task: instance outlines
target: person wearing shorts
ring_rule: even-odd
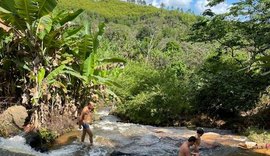
[[[89,139],[90,145],[93,145],[93,134],[90,128],[90,126],[88,122],[88,119],[92,117],[92,114],[94,110],[94,104],[95,103],[91,102],[86,106],[84,107],[81,113],[79,120],[79,128],[81,129],[82,126],[83,130],[81,138],[81,142],[84,142],[85,137],[86,133],[89,135]]]

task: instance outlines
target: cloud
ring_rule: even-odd
[[[231,6],[232,5],[227,4],[229,3],[223,2],[213,7],[211,7],[205,6],[209,3],[208,2],[207,0],[198,0],[195,5],[195,6],[199,12],[202,12],[207,9],[211,9],[214,13],[219,14],[227,12]]]
[[[189,7],[191,2],[193,1],[191,0],[146,0],[147,5],[148,4],[152,4],[153,6],[160,7],[161,2],[162,3],[165,4],[165,7],[173,7],[177,8],[177,7],[181,8],[185,8]]]

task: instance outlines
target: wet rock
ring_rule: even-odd
[[[43,141],[42,138],[38,132],[32,132],[34,131],[27,133],[26,133],[24,137],[25,137],[26,141],[26,144],[30,145],[31,147],[37,151],[43,152],[47,152],[48,151],[48,147],[44,144],[43,145]]]
[[[31,154],[20,153],[12,152],[8,150],[2,149],[0,149],[0,155],[3,156],[35,156]]]
[[[118,145],[117,144],[117,143],[105,137],[99,136],[98,135],[95,139],[95,142],[99,142],[97,143],[100,144],[104,146],[112,148]]]
[[[136,154],[131,154],[118,151],[114,151],[109,155],[112,156],[133,156]]]
[[[78,140],[76,141],[80,141],[81,132],[77,130],[75,130],[70,132],[69,132],[56,138],[53,144],[54,148],[59,147],[70,144],[75,141]]]

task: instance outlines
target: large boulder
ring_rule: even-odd
[[[3,136],[7,136],[14,135],[18,134],[21,130],[23,130],[24,123],[26,118],[27,118],[28,114],[26,108],[22,106],[13,106],[11,107],[10,107],[1,114],[0,115],[0,130],[1,128],[0,135]]]

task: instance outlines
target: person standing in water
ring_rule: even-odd
[[[196,141],[194,145],[195,147],[194,148],[194,152],[197,153],[199,152],[199,147],[201,143],[201,137],[204,133],[204,132],[203,128],[198,128],[197,131]]]
[[[90,124],[92,121],[92,114],[94,110],[94,105],[96,105],[92,102],[89,102],[87,106],[84,107],[79,118],[79,123],[78,121],[79,127],[79,128],[83,127],[83,130],[81,138],[81,142],[84,142],[85,137],[86,133],[89,135],[90,146],[94,145],[93,144],[93,134],[90,128],[89,122]]]
[[[188,141],[185,142],[180,146],[178,156],[199,156],[198,152],[197,154],[195,154],[190,152],[190,146],[194,145],[195,141],[196,143],[196,138],[195,136],[191,136],[188,140]]]

